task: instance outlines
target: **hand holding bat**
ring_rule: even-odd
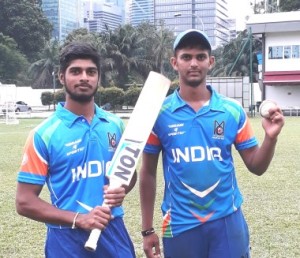
[[[125,187],[123,186],[122,186],[115,188],[114,189],[108,186],[105,186],[104,189],[104,205],[109,207],[110,208],[114,207],[121,206],[126,195]]]
[[[125,189],[118,181],[114,180],[111,180],[115,182],[114,183],[110,182],[110,186],[105,189],[104,194],[104,201],[102,206],[108,208],[121,205],[124,199],[125,195]],[[104,228],[100,228],[95,224],[87,241],[85,244],[85,248],[90,251],[95,251],[97,247],[97,243],[99,238],[101,234],[101,230]],[[119,198],[115,198],[116,192],[117,192]],[[121,199],[119,196],[121,191]]]
[[[95,228],[102,230],[107,226],[112,217],[111,214],[110,208],[106,206],[96,206],[96,207],[92,209],[89,213],[85,214],[78,214],[74,219],[74,227],[79,228],[86,230],[91,230]]]

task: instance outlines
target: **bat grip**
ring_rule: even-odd
[[[97,247],[97,243],[101,235],[101,232],[103,232],[99,229],[93,229],[90,234],[88,239],[85,244],[85,249],[92,252],[96,252],[95,251]],[[111,180],[109,187],[110,188],[116,188],[120,186],[121,186],[120,183],[115,180]],[[107,206],[104,202],[102,205],[103,206]]]
[[[96,250],[97,246],[98,239],[99,239],[101,234],[101,230],[99,229],[93,229],[90,234],[88,239],[85,244],[85,246],[84,246],[86,250],[94,252]]]

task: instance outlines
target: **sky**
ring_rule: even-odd
[[[236,18],[236,26],[238,31],[241,30],[243,30],[245,27],[245,17],[251,15],[252,11],[252,9],[250,6],[250,0],[227,0],[228,3],[229,15],[230,18]]]

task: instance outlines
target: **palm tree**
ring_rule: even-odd
[[[172,55],[172,44],[174,37],[172,32],[164,28],[164,23],[161,19],[159,29],[154,35],[155,35],[155,43],[153,44],[153,48],[154,58],[155,64],[158,69],[159,72],[163,74],[165,73],[165,69],[164,68],[166,64],[170,65],[169,60]]]
[[[40,88],[41,89],[50,88],[54,87],[53,83],[53,75],[57,72],[59,53],[59,42],[56,40],[47,43],[43,51],[42,57],[43,58],[31,64],[28,70],[28,74],[29,76],[32,80],[32,88],[36,89]]]
[[[173,71],[172,77],[174,77],[174,73],[169,61],[172,54],[172,43],[174,39],[174,35],[171,31],[164,27],[163,21],[160,21],[158,26],[153,25],[147,22],[142,23],[136,27],[141,38],[144,38],[143,45],[143,56],[140,57],[144,60],[144,66],[140,68],[140,72],[145,76],[147,76],[150,70],[156,71],[166,75],[169,77]]]
[[[137,31],[133,26],[129,25],[119,27],[113,31],[108,29],[106,32],[101,34],[103,45],[102,43],[101,53],[103,61],[102,64],[102,71],[105,77],[104,85],[125,85],[129,81],[130,77],[130,73],[135,71],[139,69],[139,66],[144,66],[145,64],[144,59],[141,58],[141,54],[143,51],[143,44],[144,38],[139,35]]]
[[[256,75],[258,71],[258,63],[256,53],[260,51],[262,46],[260,41],[255,38],[245,30],[246,31],[241,32],[236,39],[232,40],[226,45],[222,48],[215,50],[213,54],[216,56],[216,63],[209,76],[215,77],[228,76],[250,76],[250,71],[253,71],[252,78],[253,81],[256,81]],[[252,69],[250,66],[250,55],[252,55]]]

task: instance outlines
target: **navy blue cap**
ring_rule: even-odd
[[[211,45],[208,37],[205,32],[198,30],[194,29],[191,29],[184,31],[178,34],[174,42],[173,47],[174,52],[178,46],[182,41],[190,37],[192,38],[196,38],[203,42],[203,44],[207,46],[211,51]]]

